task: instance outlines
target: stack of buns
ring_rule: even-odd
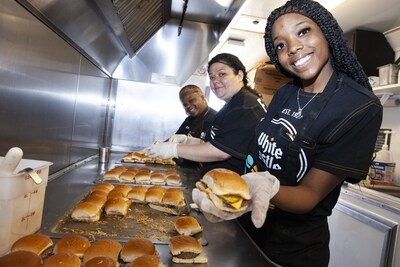
[[[171,158],[164,159],[162,158],[154,158],[146,155],[138,151],[134,151],[136,152],[131,152],[123,156],[122,161],[124,162],[131,163],[135,163],[154,164],[167,165],[171,165],[175,166],[176,162]]]
[[[127,168],[122,166],[117,166],[112,169],[105,172],[103,177],[103,181],[106,181],[122,183],[133,183],[151,185],[162,185],[181,186],[182,184],[179,173],[175,169],[163,170],[150,170],[149,168],[141,167],[131,167]]]

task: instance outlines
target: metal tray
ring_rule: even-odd
[[[174,227],[174,222],[179,216],[158,211],[151,208],[146,204],[132,203],[129,211],[127,215],[123,217],[107,217],[104,212],[98,222],[77,222],[71,219],[69,213],[52,228],[48,234],[53,237],[60,238],[66,235],[77,234],[85,236],[92,239],[105,238],[112,238],[121,242],[125,242],[134,237],[140,237],[149,239],[155,244],[168,244],[169,238],[177,234]],[[178,214],[183,215],[189,215],[189,206],[185,205]]]

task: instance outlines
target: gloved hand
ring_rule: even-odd
[[[154,144],[147,148],[143,149],[143,153],[148,156],[155,158],[178,158],[177,151],[177,143],[163,142],[165,143],[158,144]]]
[[[251,218],[255,227],[259,228],[264,224],[269,206],[269,200],[278,192],[280,185],[279,180],[268,172],[257,172],[244,175],[241,177],[245,180],[249,187],[251,198],[251,203],[245,212],[231,213],[219,210],[208,197],[206,193],[194,188],[192,192],[192,199],[203,212],[205,216],[209,221],[214,222],[225,220],[229,220],[237,218],[249,211],[252,211]]]
[[[185,144],[186,144],[188,140],[188,136],[183,134],[174,134],[176,135],[172,135],[169,139],[168,142],[174,143]]]
[[[269,202],[272,197],[278,192],[280,187],[280,183],[278,179],[267,171],[263,172],[252,172],[241,176],[246,182],[249,187],[250,192],[251,196],[251,203],[250,207],[252,211],[251,216],[252,221],[256,228],[260,228],[264,224],[269,206]]]

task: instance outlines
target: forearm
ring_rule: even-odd
[[[181,144],[177,146],[177,153],[179,157],[185,159],[198,162],[212,162],[225,160],[231,157],[230,155],[218,149],[208,142],[197,144]]]
[[[323,170],[312,168],[297,186],[281,186],[277,194],[271,199],[271,203],[283,210],[294,213],[300,213],[298,214],[309,212],[333,190],[345,180]]]
[[[185,144],[198,144],[202,143],[202,140],[199,138],[188,136],[187,143]]]

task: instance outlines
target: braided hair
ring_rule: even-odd
[[[215,63],[221,63],[226,65],[230,67],[233,71],[236,76],[240,70],[243,72],[243,78],[244,88],[248,90],[259,97],[261,96],[258,93],[251,89],[251,88],[248,84],[248,79],[246,69],[244,65],[237,56],[227,53],[220,53],[222,54],[218,54],[214,57],[208,62],[208,72],[211,65]]]
[[[295,79],[299,79],[286,71],[280,64],[273,44],[272,35],[272,26],[280,16],[290,13],[296,13],[307,17],[314,21],[319,27],[324,35],[329,47],[333,68],[337,71],[344,73],[361,85],[370,90],[373,90],[362,67],[344,35],[343,30],[341,29],[333,15],[320,4],[312,0],[290,0],[284,5],[274,10],[268,18],[264,38],[266,51],[272,63],[284,74]]]

